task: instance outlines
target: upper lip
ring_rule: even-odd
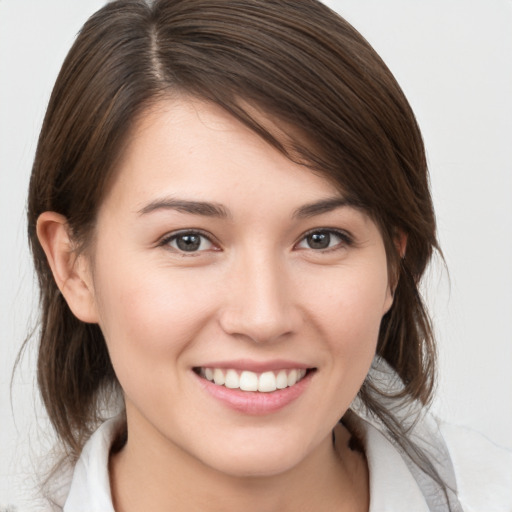
[[[208,368],[233,369],[243,371],[251,371],[255,373],[262,373],[266,371],[273,371],[285,369],[309,369],[314,367],[314,366],[295,361],[280,359],[265,361],[257,361],[246,359],[236,359],[238,360],[220,361],[214,361],[199,365],[197,368]]]

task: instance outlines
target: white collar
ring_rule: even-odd
[[[118,417],[104,422],[88,440],[74,469],[69,493],[62,512],[114,512],[112,501],[109,474],[109,458],[111,446],[124,418]]]
[[[402,457],[389,440],[372,425],[366,422],[362,422],[361,428],[363,435],[363,445],[368,464],[370,479],[370,505],[369,512],[382,512],[386,511],[401,512],[430,512],[422,492]]]

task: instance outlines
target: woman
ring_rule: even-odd
[[[423,144],[411,109],[388,69],[364,39],[342,19],[316,1],[161,0],[149,5],[141,1],[111,2],[86,23],[64,64],[52,94],[36,154],[29,194],[29,234],[41,288],[42,316],[38,377],[44,404],[68,456],[50,478],[46,495],[56,508],[67,511],[196,510],[332,510],[469,510],[476,506],[458,454],[466,448],[425,413],[434,385],[435,349],[430,323],[417,287],[433,252],[438,249]],[[495,464],[506,465],[507,455],[499,454]]]

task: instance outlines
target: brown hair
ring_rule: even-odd
[[[316,0],[156,0],[153,4],[142,0],[123,0],[109,3],[88,20],[66,58],[53,91],[41,132],[31,178],[28,205],[28,232],[40,285],[42,314],[38,366],[38,380],[42,398],[54,427],[73,458],[77,457],[84,443],[100,419],[102,400],[118,387],[99,326],[82,323],[74,317],[57,288],[36,234],[36,220],[43,211],[55,211],[65,216],[79,247],[86,247],[105,188],[137,116],[165,95],[181,92],[218,104],[283,152],[334,181],[352,201],[366,210],[378,224],[385,242],[395,290],[394,304],[382,320],[377,353],[396,371],[404,385],[400,397],[428,404],[434,384],[435,348],[431,325],[418,290],[419,280],[438,245],[423,143],[414,115],[394,77],[365,39],[343,19]],[[380,417],[399,442],[407,437],[390,412],[369,392],[374,387],[369,378],[359,393],[368,408]],[[267,114],[281,126],[295,127],[285,138],[269,132],[251,113],[248,104]],[[401,259],[395,242],[400,233],[407,237],[407,254]]]

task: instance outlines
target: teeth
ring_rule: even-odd
[[[293,371],[292,369],[288,375],[288,377],[287,382],[288,386],[293,386],[297,381],[297,370],[293,369]]]
[[[283,389],[287,387],[288,385],[288,380],[287,375],[285,370],[281,370],[277,375],[276,380],[276,385],[277,389]]]
[[[276,381],[276,377],[273,372],[269,371],[270,372],[265,372],[260,375],[257,385],[257,390],[261,392],[271,392],[277,389]]]
[[[246,391],[258,391],[258,377],[255,373],[248,371],[243,371],[240,376],[240,389]]]
[[[249,371],[242,371],[240,374],[236,369],[202,368],[200,371],[201,376],[218,385],[223,385],[228,388],[233,389],[240,389],[244,391],[257,391],[267,393],[295,385],[298,382],[306,375],[306,369],[301,369],[281,370],[277,372],[269,371],[259,374]]]
[[[237,372],[231,369],[226,372],[225,383],[224,382],[225,387],[233,389],[241,387],[240,386],[240,379]]]
[[[218,385],[223,385],[225,382],[225,378],[224,373],[222,370],[218,369],[214,369],[213,372],[213,381]],[[204,377],[208,378],[206,375]],[[207,379],[210,380],[212,379]]]

